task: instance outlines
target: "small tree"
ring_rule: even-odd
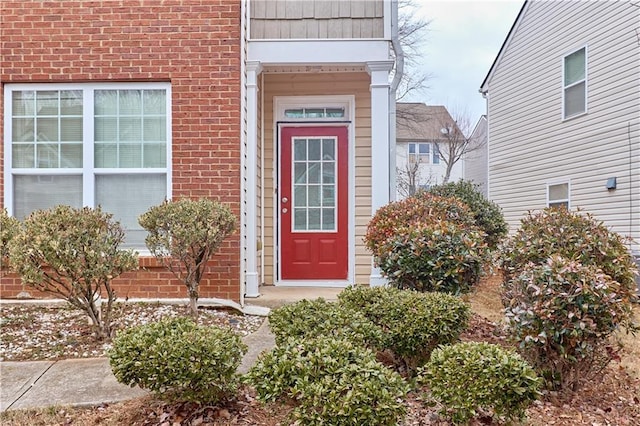
[[[470,115],[464,110],[457,111],[452,109],[451,115],[447,114],[436,118],[441,131],[442,138],[435,141],[436,148],[440,155],[441,160],[446,166],[445,174],[441,183],[447,183],[450,178],[451,172],[455,164],[459,162],[466,154],[476,151],[484,147],[485,143],[483,140],[473,140],[468,136],[472,129]]]
[[[236,226],[236,218],[228,207],[216,201],[205,199],[196,200],[186,199],[182,199],[175,201],[166,201],[160,205],[152,207],[138,219],[143,228],[149,232],[146,238],[146,245],[154,256],[179,279],[183,281],[187,288],[190,301],[189,309],[192,316],[197,317],[198,313],[197,308],[199,285],[206,270],[207,262],[216,252],[224,239],[234,231]]]
[[[86,208],[78,209],[61,205],[49,210],[36,211],[26,218],[21,229],[10,242],[9,248],[12,267],[22,276],[23,282],[35,289],[62,297],[72,305],[86,312],[96,329],[97,339],[107,339],[111,337],[111,308],[117,296],[110,284],[111,280],[124,272],[137,267],[137,253],[118,249],[124,238],[124,231],[120,224],[111,220],[112,215],[97,209]],[[100,298],[106,295],[106,304],[101,312]]]

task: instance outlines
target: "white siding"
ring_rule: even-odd
[[[490,197],[501,206],[513,231],[527,211],[544,208],[546,204],[546,184],[566,178],[571,184],[571,206],[590,212],[623,235],[630,235],[640,242],[640,48],[637,32],[640,10],[629,2],[553,2],[529,1],[487,83],[488,88]],[[587,113],[567,120],[562,119],[562,63],[564,55],[583,46],[587,46]],[[608,177],[617,177],[618,187],[613,191],[607,191],[605,184]]]
[[[418,186],[427,184],[431,186],[441,184],[446,172],[446,163],[441,159],[439,164],[430,164],[424,163],[420,164],[416,177]],[[396,146],[396,178],[398,182],[405,178],[402,171],[406,170],[408,159],[408,146],[409,142],[405,141],[397,141]],[[449,182],[454,182],[463,178],[463,161],[462,159],[452,166]],[[401,199],[406,196],[398,189],[396,191],[396,199]],[[432,144],[430,148],[430,156],[433,157],[433,153],[434,145]],[[419,144],[422,141],[414,141]],[[440,142],[441,146],[445,143]]]

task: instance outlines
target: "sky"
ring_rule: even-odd
[[[524,1],[521,0],[413,0],[417,8],[416,13],[430,21],[426,38],[421,50],[423,71],[429,74],[428,89],[421,93],[410,96],[409,101],[426,103],[430,105],[444,105],[452,113],[467,115],[473,127],[481,115],[485,114],[486,104],[478,90],[500,49]]]

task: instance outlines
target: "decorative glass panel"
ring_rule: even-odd
[[[309,139],[308,142],[308,160],[313,161],[317,161],[321,159],[321,151],[322,147],[320,139]]]
[[[293,231],[336,231],[336,206],[336,142],[335,138],[318,139],[314,138],[293,138],[293,145],[294,156],[293,161],[294,176],[293,199],[294,212],[293,225]]]
[[[306,206],[307,204],[307,189],[306,185],[295,185],[294,188],[294,200],[295,204],[293,204],[297,207],[300,206]]]
[[[294,229],[299,230],[306,230],[307,228],[307,209],[305,208],[298,208],[294,209]]]
[[[318,230],[322,229],[321,224],[321,209],[317,208],[309,208],[308,211],[308,229],[311,230]]]
[[[304,139],[296,139],[294,142],[294,160],[299,161],[305,161],[307,156],[306,151],[306,140]]]

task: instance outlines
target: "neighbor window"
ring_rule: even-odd
[[[408,143],[408,159],[409,163],[416,164],[414,163],[429,164],[430,162],[430,143]]]
[[[547,187],[547,203],[548,207],[560,207],[569,208],[570,195],[569,182],[564,182],[566,183],[550,184]]]
[[[586,112],[586,94],[587,90],[586,81],[587,76],[586,59],[587,59],[586,46],[564,57],[563,70],[564,75],[563,78],[563,117],[567,118]]]
[[[89,206],[100,206],[122,224],[127,233],[126,247],[144,248],[145,231],[138,224],[137,217],[150,207],[160,203],[168,196],[170,129],[170,85],[165,83],[137,83],[133,84],[34,84],[6,85],[5,92],[8,107],[5,112],[12,122],[5,121],[5,160],[9,178],[6,183],[5,204],[14,216],[21,219],[36,209],[44,209],[63,203],[74,207]]]

